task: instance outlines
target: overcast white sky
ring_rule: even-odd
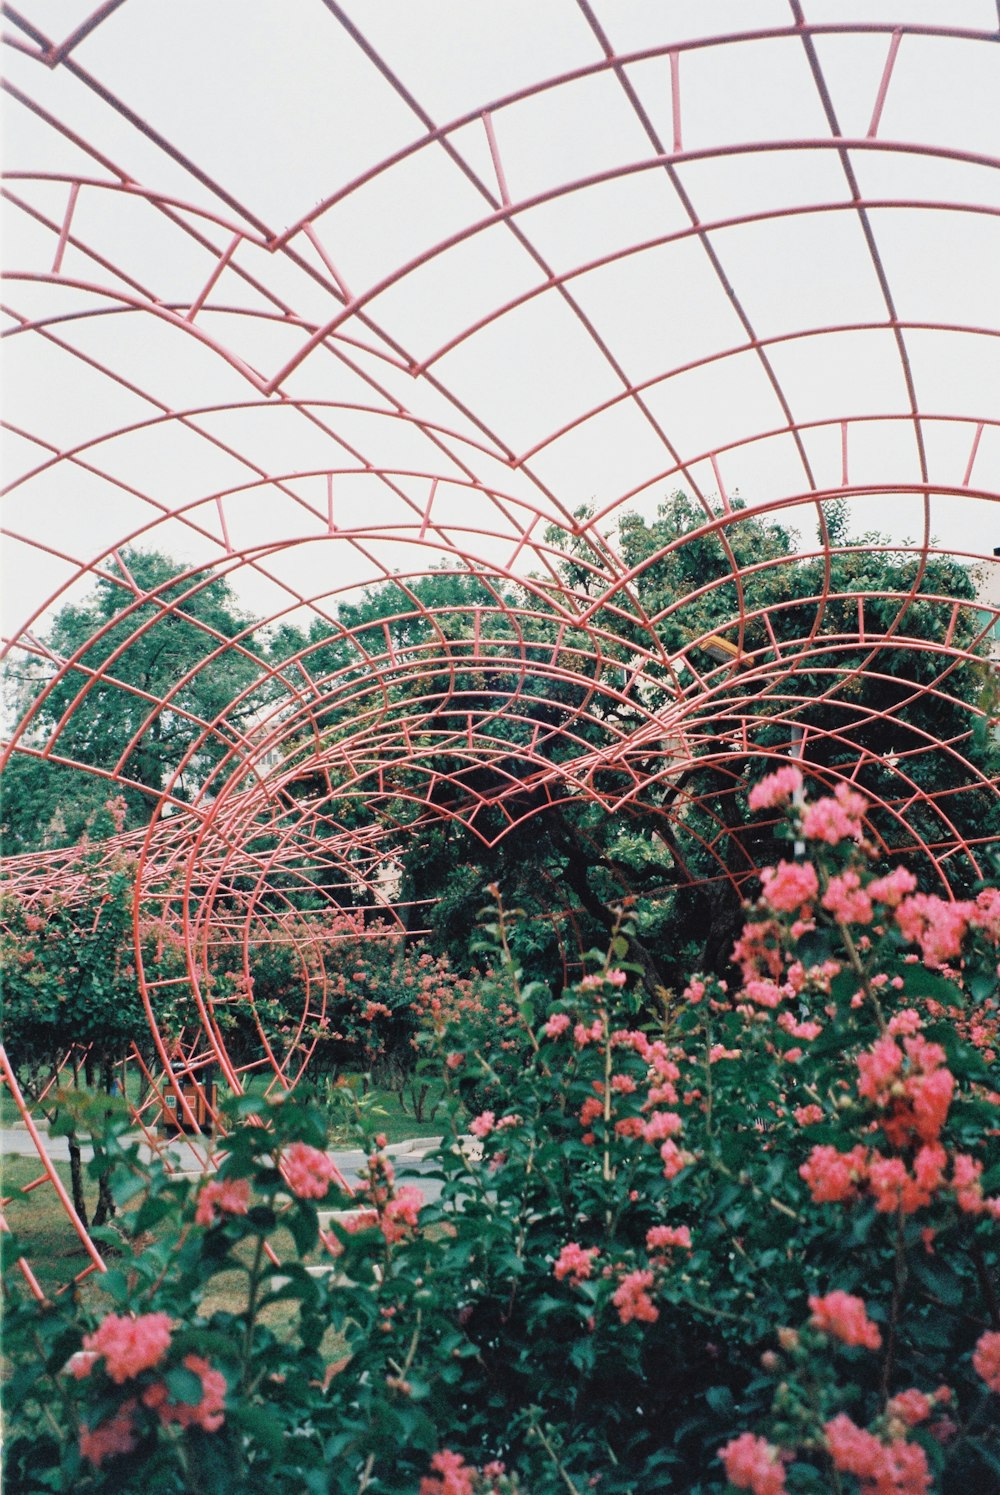
[[[116,542],[132,535],[189,563],[225,560],[228,545],[280,547],[233,579],[247,607],[269,616],[391,568],[422,569],[449,543],[490,564],[536,565],[522,535],[535,508],[553,517],[590,500],[609,515],[624,503],[649,511],[677,485],[769,503],[841,486],[857,487],[858,526],[921,539],[924,499],[895,491],[922,478],[900,355],[843,161],[853,170],[904,333],[932,485],[929,531],[949,548],[990,555],[1000,536],[1000,47],[983,40],[902,35],[874,138],[867,138],[896,24],[997,30],[993,0],[802,0],[811,24],[886,23],[891,29],[815,38],[816,53],[846,152],[838,153],[800,35],[684,47],[712,34],[790,29],[789,0],[595,0],[592,10],[625,67],[616,76],[577,0],[352,0],[338,13],[317,0],[126,0],[71,53],[84,77],[7,49],[7,80],[44,114],[7,99],[6,327],[37,321],[4,347],[4,530],[4,631],[11,637]],[[57,44],[94,10],[93,0],[23,0],[20,13]],[[723,284],[733,286],[802,435],[802,450]],[[490,111],[496,163],[481,110],[576,68],[585,74]],[[412,98],[408,103],[363,52],[344,20],[354,23]],[[313,328],[340,321],[272,392],[269,382],[306,347]],[[93,83],[136,113],[190,165],[120,115]],[[236,235],[239,242],[192,322],[181,324]],[[54,269],[73,181],[81,180],[62,257]],[[362,546],[342,532],[385,525],[385,537]],[[469,115],[467,125],[421,145],[428,129]],[[805,544],[816,534],[812,509],[794,510]],[[636,100],[671,161],[657,160]],[[498,215],[498,161],[513,213]],[[709,234],[693,236],[682,192]],[[301,223],[331,197],[308,237]],[[45,113],[100,154],[65,138]],[[226,202],[190,166],[226,190]]]

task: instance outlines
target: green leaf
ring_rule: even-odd
[[[991,1446],[981,1438],[968,1438],[968,1444],[975,1451],[986,1467],[1000,1479],[1000,1450]]]
[[[705,1399],[712,1410],[721,1416],[730,1416],[735,1410],[735,1403],[730,1387],[723,1385],[708,1387],[705,1393]]]
[[[193,1371],[183,1366],[176,1366],[167,1371],[164,1379],[172,1404],[185,1403],[193,1406],[201,1401],[203,1393],[201,1378]]]
[[[318,1216],[316,1210],[305,1206],[300,1206],[285,1216],[283,1220],[290,1230],[300,1257],[309,1253],[316,1245],[319,1238]]]
[[[285,1439],[283,1426],[279,1418],[271,1408],[255,1403],[240,1402],[228,1414],[228,1420],[243,1429],[252,1444],[257,1443],[268,1453],[277,1458],[283,1454],[285,1447]]]
[[[117,1305],[125,1306],[129,1299],[129,1285],[124,1273],[119,1268],[111,1268],[97,1279],[99,1285],[104,1292],[108,1294]]]
[[[143,1191],[148,1186],[148,1180],[141,1175],[132,1172],[118,1171],[113,1177],[111,1183],[111,1193],[116,1205],[121,1208]]]
[[[961,1304],[966,1294],[966,1285],[958,1274],[945,1261],[924,1256],[913,1259],[912,1268],[913,1274],[930,1292],[939,1301],[949,1307],[956,1307]]]

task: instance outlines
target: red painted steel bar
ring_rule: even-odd
[[[372,39],[360,0],[325,0],[318,17],[387,116],[405,121],[386,150],[339,156],[302,183],[281,227],[222,142],[173,139],[155,99],[141,105],[111,84],[123,0],[103,0],[58,41],[41,0],[6,7],[10,108],[32,122],[29,156],[10,150],[5,203],[26,249],[7,277],[8,356],[62,371],[73,417],[40,396],[12,417],[5,533],[39,583],[3,645],[10,670],[29,675],[0,755],[74,771],[147,796],[149,826],[103,842],[86,863],[72,846],[9,858],[2,886],[25,908],[79,908],[126,857],[135,865],[132,944],[150,1038],[127,1059],[141,1083],[133,1118],[147,1145],[160,1148],[167,1093],[207,1169],[221,1125],[210,1073],[237,1092],[263,1075],[275,1093],[294,1086],[313,1060],[338,977],[331,912],[372,940],[414,936],[429,923],[424,903],[399,893],[409,839],[442,824],[490,846],[559,805],[586,805],[660,837],[677,880],[749,890],[757,869],[744,848],[729,848],[728,806],[744,791],[743,760],[800,758],[825,787],[878,774],[869,833],[888,858],[917,855],[946,895],[959,873],[985,871],[989,837],[963,828],[962,795],[1000,800],[968,744],[990,708],[962,700],[960,673],[996,658],[1000,421],[965,366],[989,368],[1000,332],[987,297],[953,311],[928,272],[914,290],[893,255],[893,233],[946,225],[964,245],[995,230],[1000,142],[961,139],[942,112],[908,139],[891,135],[928,52],[985,70],[1000,54],[1000,29],[955,27],[943,0],[939,23],[810,16],[809,0],[789,0],[784,25],[747,3],[739,29],[710,36],[676,36],[665,6],[636,46],[613,6],[561,0],[583,40],[574,65],[545,76],[530,55],[505,92],[484,54],[480,94],[440,124],[415,45]],[[822,257],[786,265],[785,283],[811,292],[815,311],[767,307],[740,243],[767,234],[776,254],[799,233],[833,240],[851,228],[872,287],[863,305],[828,311]],[[631,279],[699,265],[717,321],[637,350]],[[801,125],[762,135],[718,103],[718,135],[704,139],[698,109],[729,63],[781,93],[778,56],[802,94]],[[636,560],[614,528],[632,513],[653,524],[655,504],[681,486],[700,516],[694,527]],[[266,1021],[251,988],[257,950],[287,953],[300,999],[284,1033]],[[109,693],[128,705],[131,726],[114,762],[84,763],[73,730]],[[859,121],[842,114],[829,46],[876,48],[879,79]],[[129,662],[175,625],[199,645],[162,692],[135,680]],[[899,588],[846,595],[837,579],[837,550],[910,560]],[[71,651],[53,645],[52,617],[98,585],[118,608]],[[51,1162],[7,1060],[1,1071],[91,1271],[102,1265]],[[201,615],[214,580],[262,603],[232,638]],[[185,753],[151,786],[133,766],[168,717],[187,735]],[[225,1029],[232,995],[215,983],[223,952],[239,978],[256,1051],[232,1053]],[[782,553],[739,562],[747,522],[816,527]],[[719,571],[665,597],[657,576],[699,544],[718,549]],[[546,883],[564,971],[574,970],[582,915],[565,891]],[[879,350],[892,381],[815,387],[818,372]],[[904,511],[910,538],[835,544],[833,516],[842,500],[861,535]],[[738,192],[740,174],[776,162],[803,186],[757,200]],[[220,708],[201,713],[189,703],[200,676],[230,659],[234,685]],[[616,155],[590,154],[590,112],[600,98],[628,141]],[[928,568],[949,557],[978,583],[976,599],[932,592]],[[550,231],[582,206],[607,233],[574,249]],[[429,605],[427,588],[445,578],[476,582],[476,604]],[[143,586],[139,550],[185,556],[167,583]],[[660,217],[607,221],[609,193],[638,194]],[[561,327],[557,376],[534,369],[546,316]],[[360,623],[356,609],[372,588],[393,587],[389,615]],[[910,713],[890,763],[866,739]],[[965,725],[937,738],[913,712],[958,712]],[[40,523],[80,493],[88,525]],[[292,626],[304,631],[286,659],[273,658],[267,639]],[[918,651],[922,678],[900,694],[896,663]],[[534,110],[570,122],[559,156]],[[815,162],[834,164],[841,187],[808,191]],[[948,541],[932,539],[962,506],[978,517]],[[782,577],[809,566],[808,595],[788,595]],[[864,682],[900,696],[890,709],[858,695]],[[930,763],[948,764],[949,788],[926,788]],[[942,620],[933,638],[913,626],[921,606]],[[726,382],[750,368],[755,404]],[[927,386],[927,350],[952,379]],[[232,106],[259,114],[282,105],[262,96]],[[467,255],[517,273],[459,270]],[[182,995],[191,1017],[175,1032],[168,1011]],[[169,970],[153,958],[159,940],[177,953]],[[884,187],[889,165],[905,174],[905,191]],[[698,792],[694,774],[710,767],[716,789]],[[686,627],[698,606],[717,621]],[[823,730],[802,715],[821,703]]]

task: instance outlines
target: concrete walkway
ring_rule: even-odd
[[[383,1152],[392,1159],[398,1181],[419,1187],[428,1203],[438,1199],[441,1191],[440,1181],[427,1177],[433,1166],[427,1155],[442,1139],[437,1136],[411,1139],[390,1145]],[[169,1143],[165,1155],[182,1176],[200,1176],[204,1170],[206,1138],[193,1141],[178,1137]],[[0,1155],[38,1157],[31,1134],[24,1125],[0,1128]],[[366,1166],[366,1154],[360,1149],[331,1149],[330,1155],[346,1181],[353,1185]],[[49,1159],[66,1163],[70,1156],[66,1137],[49,1138],[45,1129],[40,1131]],[[140,1156],[149,1159],[155,1150],[140,1141]],[[86,1163],[92,1156],[92,1148],[85,1143],[81,1148],[81,1158]]]

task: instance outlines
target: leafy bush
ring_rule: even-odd
[[[952,904],[918,893],[905,867],[875,878],[867,867],[860,796],[847,792],[791,810],[797,770],[787,768],[755,787],[751,808],[787,808],[789,836],[807,841],[812,857],[771,868],[737,946],[740,984],[692,977],[683,994],[666,993],[655,1025],[641,1020],[620,933],[586,977],[555,1000],[512,968],[503,913],[491,920],[500,949],[494,1021],[449,1005],[432,1009],[424,1043],[447,1083],[450,1133],[434,1155],[441,1200],[398,1185],[378,1137],[367,1137],[368,1168],[352,1189],[333,1176],[322,1114],[304,1098],[241,1100],[218,1176],[194,1187],[142,1166],[114,1126],[99,1158],[127,1222],[129,1246],[102,1279],[107,1305],[70,1295],[36,1304],[8,1271],[7,1351],[17,1365],[10,1389],[9,1481],[18,1490],[410,1492],[431,1495],[701,1492],[747,1489],[758,1495],[903,1495],[999,1488],[1000,1315],[997,1300],[1000,1157],[995,1060],[1000,891]],[[240,1284],[237,1306],[214,1307],[211,1292],[232,1272]],[[457,1133],[463,1094],[480,1107],[466,1138]]]

